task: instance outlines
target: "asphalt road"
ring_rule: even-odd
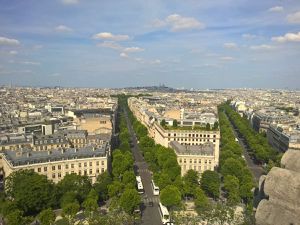
[[[246,163],[257,183],[258,183],[260,176],[264,174],[264,170],[261,165],[257,165],[251,158],[248,152],[248,148],[244,139],[240,133],[239,135],[238,129],[234,127],[234,126],[228,117],[227,117],[229,121],[233,130],[235,136],[238,140],[238,142],[242,148],[243,150],[243,154],[245,158]],[[227,116],[226,113],[224,114]]]
[[[141,210],[142,212],[142,225],[160,225],[162,224],[158,208],[159,197],[158,196],[154,196],[153,193],[151,185],[151,180],[152,178],[151,171],[149,171],[148,166],[143,157],[140,151],[137,143],[137,139],[131,123],[128,117],[128,115],[126,111],[124,111],[128,129],[131,137],[132,143],[131,148],[134,158],[135,163],[134,166],[135,174],[141,176],[141,177],[145,192],[142,196],[143,202],[143,206]],[[149,206],[149,202],[153,202],[153,206]]]

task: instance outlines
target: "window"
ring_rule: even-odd
[[[101,161],[101,165],[104,165],[104,161]]]
[[[79,175],[81,175],[81,171],[79,171]]]
[[[90,169],[89,172],[89,174],[92,174],[92,169]]]
[[[81,163],[78,163],[78,166],[81,167]]]
[[[186,163],[186,159],[184,159],[184,163]]]
[[[47,170],[47,167],[44,167],[44,172],[48,171]]]
[[[40,172],[41,172],[41,168],[38,168],[37,171]]]
[[[65,169],[68,169],[69,167],[69,165],[67,163],[65,166]]]
[[[87,170],[84,170],[84,175],[87,175]]]
[[[86,161],[84,164],[84,167],[88,166],[87,165]]]
[[[55,170],[55,166],[52,166],[52,170],[54,171]]]
[[[101,168],[101,173],[105,172],[104,171],[104,168]]]
[[[179,159],[179,163],[182,163],[182,159]]]
[[[73,169],[74,168],[74,164],[71,164],[71,168]]]
[[[190,159],[190,163],[192,163],[192,159]]]
[[[97,160],[96,165],[99,166],[99,161],[98,162]]]
[[[58,170],[61,170],[61,165],[58,165]]]
[[[52,174],[52,178],[55,179],[56,175],[55,177],[55,174]]]
[[[96,169],[96,173],[99,173],[99,169]]]
[[[92,166],[92,162],[89,162],[89,166]]]
[[[61,178],[61,173],[58,173],[58,178]]]

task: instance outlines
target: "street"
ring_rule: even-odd
[[[255,179],[256,183],[258,183],[260,176],[264,174],[264,170],[261,166],[254,163],[254,162],[249,155],[249,154],[247,150],[247,146],[244,139],[241,135],[239,135],[237,130],[232,123],[226,114],[225,112],[225,114],[228,119],[230,123],[234,134],[237,139],[238,139],[238,143],[239,143],[243,150],[243,154],[245,158],[244,158],[248,167],[253,175]]]
[[[158,225],[162,224],[158,208],[159,198],[159,196],[154,196],[153,193],[151,185],[151,181],[152,177],[151,173],[148,168],[148,166],[143,157],[139,149],[137,142],[136,136],[131,123],[128,117],[127,111],[124,110],[126,120],[128,129],[131,137],[131,148],[134,158],[134,162],[135,160],[134,166],[135,174],[141,176],[142,181],[144,188],[145,193],[142,196],[143,202],[143,206],[141,210],[142,214],[142,225]],[[153,206],[149,206],[149,202],[153,202]]]

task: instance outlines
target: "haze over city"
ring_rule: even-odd
[[[279,1],[275,0],[254,1],[246,0],[236,1],[230,0],[212,1],[208,0],[166,1],[159,0],[143,1],[130,0],[124,1],[71,0],[35,1],[0,0],[0,84],[8,84],[28,86],[105,87],[146,86],[163,83],[169,86],[200,89],[249,87],[256,88],[298,88],[300,81],[299,71],[300,43],[300,2],[296,0]]]

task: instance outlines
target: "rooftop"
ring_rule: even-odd
[[[106,144],[101,147],[95,148],[88,146],[83,148],[77,149],[73,148],[65,149],[57,149],[49,151],[33,151],[29,149],[22,149],[18,151],[8,150],[4,150],[3,153],[4,157],[14,166],[20,166],[24,165],[42,163],[52,161],[56,161],[67,160],[87,158],[98,157],[106,157],[106,152],[108,145]]]
[[[213,144],[208,142],[200,145],[182,145],[178,142],[176,141],[171,141],[169,144],[170,147],[175,150],[176,154],[181,155],[200,155],[213,156],[214,154],[214,146]]]

